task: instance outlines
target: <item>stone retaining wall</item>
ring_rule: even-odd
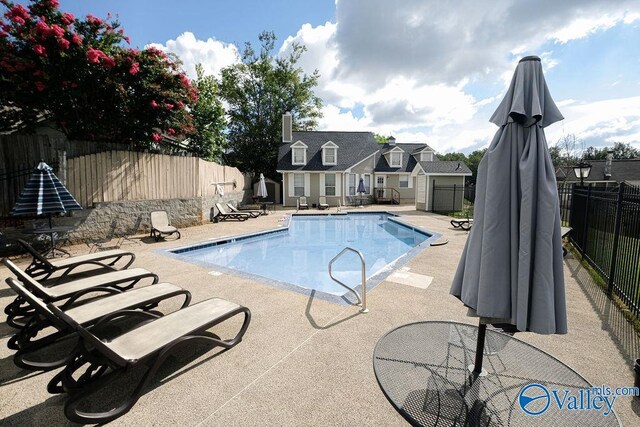
[[[104,202],[96,203],[93,208],[84,209],[80,211],[73,211],[70,216],[53,219],[54,226],[73,226],[73,231],[68,233],[67,237],[73,243],[88,242],[106,238],[113,228],[116,235],[131,235],[150,231],[150,212],[158,210],[166,210],[169,216],[171,224],[179,228],[200,225],[211,220],[212,213],[211,208],[218,202],[223,204],[229,202],[236,205],[241,204],[245,196],[245,191],[226,192],[224,196],[215,196],[160,200],[145,200],[114,202]],[[7,228],[2,230],[7,238],[19,238],[32,237],[23,235],[18,228]],[[47,226],[47,219],[34,220],[40,226]],[[25,221],[25,227],[31,227],[31,221]],[[136,232],[133,228],[138,225]]]

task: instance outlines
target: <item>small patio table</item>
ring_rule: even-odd
[[[64,235],[68,232],[74,228],[70,226],[56,226],[54,227],[47,228],[43,228],[25,229],[20,231],[24,234],[37,235],[48,235],[50,238],[50,246],[44,253],[43,251],[43,256],[47,257],[56,258],[56,252],[60,253],[61,256],[70,256],[69,252],[56,246],[56,235]]]
[[[274,202],[260,202],[262,211],[262,215],[268,215],[270,211],[275,211],[275,206]]]
[[[579,395],[580,390],[591,389],[592,385],[579,374],[549,354],[507,334],[491,330],[486,331],[483,373],[479,376],[472,375],[476,346],[477,326],[453,322],[430,321],[403,325],[389,332],[379,340],[374,350],[373,365],[376,378],[384,394],[394,408],[412,425],[427,426],[597,426],[619,426],[620,422],[615,411],[606,416],[599,410],[568,410],[566,401],[562,410],[555,402],[553,391],[558,389],[559,396]]]

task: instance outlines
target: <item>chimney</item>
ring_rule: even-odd
[[[605,163],[604,174],[604,179],[607,180],[611,178],[612,163],[613,155],[613,151],[608,151],[607,154]]]
[[[387,139],[387,144],[391,145],[395,145],[396,141],[396,140],[393,136],[389,136]]]
[[[292,142],[292,118],[291,113],[287,111],[283,116],[282,119],[282,142]]]

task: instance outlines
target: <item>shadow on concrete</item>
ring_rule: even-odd
[[[640,336],[635,330],[632,324],[627,321],[621,311],[606,294],[602,288],[597,284],[586,269],[582,267],[579,260],[575,258],[573,254],[569,253],[565,258],[565,263],[571,274],[581,288],[596,313],[601,321],[602,330],[607,332],[623,357],[627,362],[627,366],[631,373],[636,358],[640,357]]]
[[[348,316],[344,318],[331,323],[326,325],[320,325],[316,322],[311,313],[311,306],[312,306],[316,291],[315,290],[311,290],[308,302],[305,311],[305,315],[313,328],[321,330],[325,330],[335,326],[351,319],[363,313],[358,312]]]
[[[196,343],[192,346],[180,349],[167,358],[151,380],[144,388],[140,397],[201,365],[230,350],[204,343]],[[116,378],[110,383],[86,398],[81,409],[93,413],[107,411],[118,406],[131,396],[148,369],[145,364],[141,363],[139,365],[127,370],[125,374]],[[2,425],[77,425],[66,420],[63,408],[67,395],[63,394],[58,396],[54,396],[32,407],[27,408],[2,420]],[[216,334],[208,333],[211,337],[219,338]],[[26,371],[21,371],[30,374],[42,374],[42,372],[33,373]],[[45,423],[41,413],[47,414]]]

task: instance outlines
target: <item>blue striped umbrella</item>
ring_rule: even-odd
[[[10,214],[11,216],[26,215],[46,215],[51,216],[51,214],[62,213],[73,210],[81,210],[81,207],[53,172],[52,168],[42,161],[41,161],[35,169]]]

